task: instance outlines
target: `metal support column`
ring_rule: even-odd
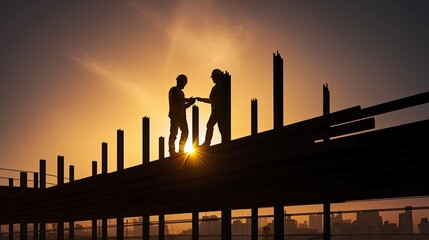
[[[13,240],[13,223],[9,223],[9,240]],[[9,178],[9,187],[13,188],[14,186],[13,178]]]
[[[25,194],[27,190],[27,172],[20,172],[20,192],[21,194]],[[23,219],[20,223],[20,240],[27,240],[27,222],[24,220]]]
[[[159,222],[158,226],[159,234],[158,232],[159,237],[158,240],[164,240],[165,238],[165,216],[162,212],[160,215],[159,213],[159,219],[158,223]]]
[[[258,103],[256,98],[251,100],[251,135],[256,135],[258,132]]]
[[[259,236],[258,229],[258,209],[257,207],[253,207],[251,210],[251,240],[258,240],[258,234]]]
[[[40,160],[39,164],[40,180],[40,187],[41,189],[45,189],[46,187],[46,160]]]
[[[192,108],[192,141],[194,149],[198,148],[199,144],[199,107],[194,105]]]
[[[117,230],[116,239],[119,240],[123,240],[124,238],[124,222],[123,211],[121,210],[117,217]]]
[[[159,137],[159,160],[160,160],[165,158],[165,141],[164,137],[160,136],[162,137]]]
[[[221,219],[222,225],[221,229],[222,233],[222,240],[231,240],[231,208],[230,203],[231,199],[231,193],[228,187],[226,186],[225,185],[223,191],[222,196],[222,209],[221,213],[222,221]]]
[[[107,142],[102,142],[102,174],[107,174],[108,172],[108,146]]]
[[[142,217],[142,239],[145,240],[149,240],[150,238],[150,217],[149,215],[145,213]]]
[[[231,76],[226,70],[222,77],[221,83],[222,103],[222,109],[223,113],[222,114],[221,121],[223,121],[223,131],[221,135],[222,139],[222,143],[226,143],[231,141]]]
[[[59,156],[61,155],[57,156],[57,185],[63,185],[64,183],[64,156]]]
[[[124,131],[120,129],[118,130],[117,131],[117,171],[122,171],[124,168]]]
[[[284,207],[282,203],[282,197],[281,190],[280,186],[277,186],[276,188],[274,212],[274,240],[284,240]]]
[[[57,158],[57,185],[60,186],[64,184],[64,156],[60,156],[60,154]],[[59,240],[63,240],[64,238],[64,224],[62,214],[62,212],[59,212],[58,214],[57,229],[57,239]]]
[[[143,138],[142,145],[143,143],[142,150],[142,163],[145,164],[149,163],[150,155],[150,142],[149,144],[150,138],[150,120],[148,117],[144,117],[142,121],[143,127],[142,134]]]
[[[75,221],[71,220],[69,222],[69,239],[74,239],[74,222]],[[75,166],[71,165],[69,167],[69,182],[74,182],[74,167]]]
[[[101,221],[102,223],[102,240],[107,240],[108,238],[108,219],[105,217],[103,217]]]
[[[92,219],[92,239],[95,240],[97,239],[97,219]],[[97,174],[97,161],[92,161],[92,176],[96,176]]]
[[[274,129],[277,129],[283,127],[283,110],[284,112],[283,105],[283,60],[280,55],[278,51],[277,50],[277,54],[273,54],[273,98],[274,102],[273,104],[274,110],[273,108],[274,118]]]
[[[199,212],[197,211],[193,211],[192,214],[192,240],[198,240],[199,238]]]
[[[326,240],[330,240],[331,236],[330,221],[330,203],[328,202],[324,202],[323,205],[323,213],[324,211],[323,218],[323,239]]]

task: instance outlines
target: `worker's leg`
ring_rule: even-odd
[[[183,153],[184,152],[184,148],[188,137],[189,132],[186,118],[181,118],[179,122],[179,127],[181,131],[181,135],[179,145],[179,153]]]
[[[176,153],[175,150],[175,143],[176,137],[178,133],[179,124],[178,123],[177,118],[173,117],[170,117],[170,128],[169,143],[168,141],[169,146],[169,150],[170,156],[174,155]]]

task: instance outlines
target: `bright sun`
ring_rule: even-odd
[[[190,153],[194,152],[194,149],[191,143],[186,143],[184,151]]]

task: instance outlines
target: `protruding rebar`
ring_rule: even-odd
[[[251,135],[256,135],[258,132],[258,103],[256,98],[255,98],[251,100]]]
[[[323,116],[327,117],[330,113],[330,92],[328,86],[328,84],[324,84],[323,87]],[[324,140],[325,141],[329,141],[329,137],[325,137]]]
[[[44,159],[40,160],[39,164],[40,180],[40,187],[41,189],[45,189],[46,187],[46,160],[42,160]]]
[[[33,187],[34,189],[38,189],[39,187],[39,173],[35,172],[33,174]]]
[[[92,161],[92,176],[96,176],[97,174],[97,161]]]
[[[143,120],[143,125],[142,134],[143,138],[142,143],[143,144],[142,149],[142,164],[149,163],[150,155],[150,142],[149,144],[150,134],[149,132],[150,128],[150,120],[148,117],[144,117]]]
[[[74,180],[74,167],[75,166],[71,165],[69,167],[69,182],[73,182]]]
[[[160,136],[162,137],[159,137],[159,160],[164,159],[165,155],[165,141],[164,137]]]
[[[108,147],[107,142],[103,142],[102,145],[102,174],[107,174],[108,172]]]
[[[194,105],[192,108],[192,139],[193,147],[196,148],[199,146],[199,107]]]
[[[278,51],[277,50],[277,54],[273,54],[273,100],[274,100],[273,104],[274,110],[273,108],[274,118],[274,129],[277,129],[283,127],[283,110],[284,112],[283,105],[283,60],[280,55]]]
[[[27,172],[20,172],[20,191],[21,193],[25,193],[27,190]]]
[[[117,131],[117,171],[120,171],[124,169],[124,131],[120,129],[118,130]]]
[[[59,156],[61,155],[57,156],[57,185],[61,185],[64,184],[64,156]]]
[[[222,100],[222,107],[223,111],[222,115],[221,120],[219,127],[222,128],[221,132],[222,136],[222,143],[230,142],[231,140],[231,76],[226,70],[225,72],[222,76],[221,84]]]

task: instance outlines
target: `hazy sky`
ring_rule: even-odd
[[[0,6],[0,167],[38,171],[39,159],[46,159],[49,173],[55,174],[57,154],[65,156],[66,165],[75,165],[76,179],[90,176],[91,160],[101,161],[101,142],[109,142],[109,171],[116,170],[116,129],[125,130],[125,168],[141,163],[141,120],[144,115],[150,117],[151,161],[158,158],[158,136],[168,138],[169,128],[167,91],[175,84],[176,75],[184,73],[190,81],[184,91],[187,97],[194,96],[207,97],[213,84],[210,78],[211,69],[218,68],[230,72],[232,79],[232,138],[238,138],[250,134],[250,100],[257,97],[259,106],[259,131],[272,129],[272,54],[278,50],[284,59],[285,125],[320,115],[322,111],[322,85],[328,82],[331,92],[331,110],[335,111],[358,105],[365,107],[423,92],[429,90],[429,1],[320,1],[237,1],[96,1],[74,1],[1,1]],[[429,118],[429,106],[422,106],[376,118],[377,127],[385,127],[390,125]],[[207,104],[200,103],[200,139],[203,139],[210,108]],[[0,171],[1,177],[19,177],[18,173]],[[214,144],[219,143],[220,138],[216,127]],[[191,125],[191,112],[189,108],[188,119]],[[0,179],[2,185],[8,184]]]

